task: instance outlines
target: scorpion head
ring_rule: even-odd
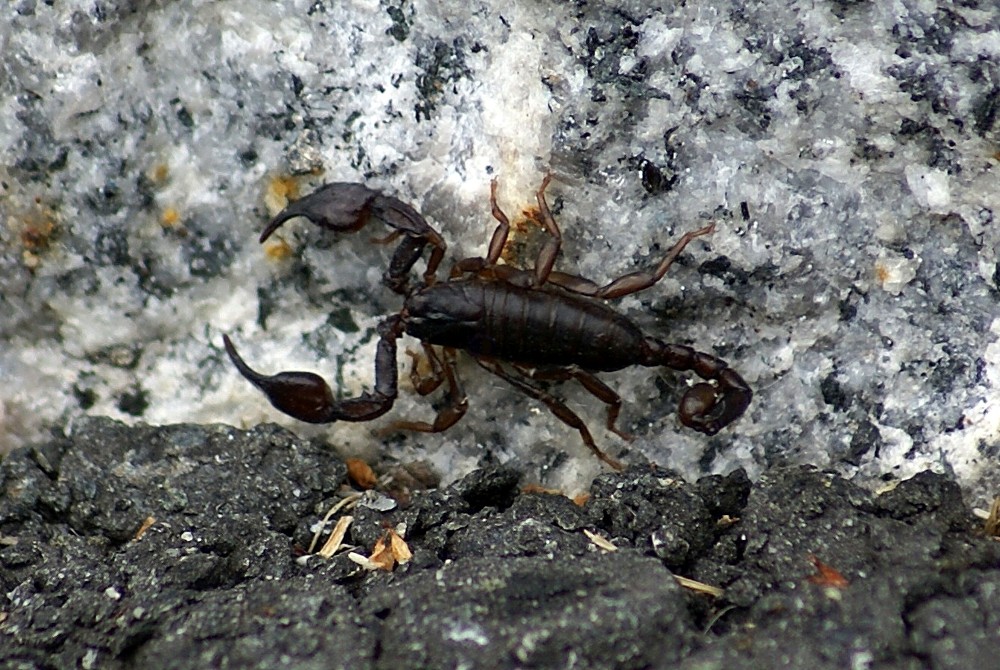
[[[483,316],[482,300],[471,299],[467,292],[474,289],[473,283],[460,281],[439,283],[421,287],[409,294],[405,302],[403,314],[407,333],[419,339],[431,340],[437,343],[465,348],[470,337],[475,336],[480,330],[477,325]]]

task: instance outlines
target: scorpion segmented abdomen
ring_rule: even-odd
[[[518,287],[504,282],[483,284],[484,317],[482,327],[489,340],[492,351],[483,353],[516,363],[544,367],[574,366],[597,371],[617,370],[636,363],[641,351],[643,335],[635,325],[599,301],[563,292]]]

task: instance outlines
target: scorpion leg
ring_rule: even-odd
[[[717,386],[706,382],[695,384],[682,397],[679,408],[679,417],[682,424],[705,434],[712,435],[737,419],[745,412],[752,399],[752,391],[741,376],[729,367],[725,361],[683,345],[667,344],[653,338],[645,338],[643,345],[643,357],[640,363],[645,366],[665,366],[682,371],[693,371],[704,380],[716,382]]]
[[[594,374],[575,366],[545,370],[529,370],[515,365],[517,370],[533,379],[542,380],[563,381],[571,378],[575,379],[589,392],[595,397],[607,405],[607,413],[606,428],[627,441],[632,441],[635,436],[617,427],[616,423],[620,413],[622,401],[619,395],[610,387]]]
[[[449,277],[453,279],[467,273],[479,274],[488,268],[499,267],[497,264],[509,235],[510,227],[509,219],[499,206],[497,199],[498,180],[494,178],[491,182],[490,202],[492,216],[499,222],[491,237],[486,257],[471,257],[454,262]]]
[[[384,276],[385,284],[398,293],[407,293],[407,274],[422,254],[428,244],[433,247],[424,276],[425,283],[433,283],[435,274],[447,248],[443,239],[413,207],[392,196],[386,196],[361,184],[340,182],[334,182],[323,186],[312,193],[291,203],[268,223],[260,237],[260,243],[264,241],[288,220],[301,216],[326,229],[341,232],[356,232],[374,218],[393,229],[386,242],[398,236],[403,237]]]
[[[535,286],[541,286],[548,280],[561,246],[562,239],[561,232],[550,211],[544,196],[545,191],[552,178],[552,174],[547,174],[536,193],[536,197],[543,223],[550,236],[539,252],[535,267]]]
[[[409,350],[405,352],[412,360],[410,375],[411,383],[420,395],[424,396],[436,391],[445,380],[446,376],[440,358],[431,344],[421,342],[423,349],[431,369],[430,374],[422,374],[419,370],[420,355]]]
[[[271,376],[261,374],[250,368],[239,355],[229,337],[223,336],[224,344],[228,355],[240,373],[263,392],[275,408],[299,420],[311,423],[329,423],[340,420],[349,421],[367,421],[382,415],[392,407],[397,393],[396,340],[403,330],[402,320],[397,315],[379,323],[378,330],[381,337],[377,346],[375,365],[375,388],[373,392],[364,392],[360,397],[337,401],[334,397],[332,390],[322,377],[310,372],[288,371]]]
[[[485,260],[485,265],[495,265],[499,259],[501,255],[509,234],[510,228],[509,219],[500,208],[496,198],[498,186],[498,182],[495,177],[491,182],[490,205],[491,203],[491,214],[499,223],[492,236],[489,244],[487,256]]]
[[[614,299],[644,290],[654,285],[664,276],[674,261],[689,243],[698,237],[710,234],[716,229],[714,223],[700,229],[686,233],[671,248],[653,272],[633,272],[617,278],[602,287],[590,280],[573,275],[555,271],[551,272],[548,278],[550,282],[575,293],[602,299]]]
[[[443,348],[443,362],[426,342],[424,348],[431,362],[432,370],[429,376],[421,376],[414,365],[410,375],[419,394],[425,395],[438,388],[443,381],[447,381],[448,385],[447,403],[438,413],[433,423],[414,421],[396,421],[378,432],[383,435],[403,430],[432,433],[441,432],[451,427],[463,417],[468,408],[468,401],[457,375],[456,366],[456,351],[452,348]]]
[[[494,178],[491,182],[490,202],[492,215],[499,223],[491,237],[486,258],[468,258],[455,263],[451,272],[452,279],[466,272],[481,273],[486,270],[493,272],[496,268],[507,267],[497,265],[510,232],[510,223],[508,217],[500,208],[496,196],[499,182]],[[539,286],[545,283],[557,257],[561,244],[561,232],[550,211],[544,197],[544,193],[553,176],[549,173],[544,179],[536,194],[543,224],[550,236],[537,257],[534,273],[529,285]],[[528,283],[522,280],[518,283]]]
[[[523,376],[511,373],[504,369],[499,362],[489,358],[474,357],[478,364],[486,370],[503,379],[525,394],[544,403],[555,416],[571,427],[577,430],[587,447],[601,460],[617,471],[623,470],[624,466],[621,462],[607,454],[598,447],[587,427],[580,417],[571,410],[561,401],[544,390],[532,384]]]

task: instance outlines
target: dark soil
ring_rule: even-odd
[[[583,506],[557,494],[523,493],[518,472],[501,467],[479,470],[446,489],[417,490],[403,475],[393,478],[399,503],[374,495],[349,512],[356,518],[345,540],[366,556],[388,526],[402,529],[414,559],[391,572],[366,570],[342,552],[329,559],[306,555],[314,525],[343,494],[347,470],[326,445],[304,441],[273,425],[244,431],[222,426],[131,427],[94,418],[76,426],[72,436],[11,454],[0,467],[0,665],[5,668],[477,668],[973,668],[998,667],[995,648],[1000,622],[1000,543],[983,535],[953,481],[925,472],[878,496],[830,473],[806,467],[774,468],[752,484],[741,471],[688,484],[669,471],[646,466],[597,478]],[[678,585],[675,574],[720,587],[722,595],[711,595]],[[611,540],[618,551],[601,550],[583,530]]]

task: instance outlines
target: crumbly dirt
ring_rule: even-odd
[[[432,668],[849,668],[982,668],[995,666],[995,635],[1000,626],[1000,542],[983,534],[953,480],[925,472],[878,496],[832,474],[801,466],[770,469],[753,484],[742,471],[688,483],[668,471],[647,466],[599,476],[585,502],[546,492],[524,492],[518,471],[500,466],[479,470],[446,488],[427,488],[419,468],[403,468],[333,516],[352,515],[343,549],[328,558],[308,554],[315,526],[330,507],[350,494],[346,468],[327,445],[303,440],[273,425],[242,431],[225,426],[130,427],[105,419],[88,419],[75,426],[72,436],[10,454],[0,466],[0,662],[3,668]],[[398,531],[413,557],[389,571],[362,564],[390,527]]]

